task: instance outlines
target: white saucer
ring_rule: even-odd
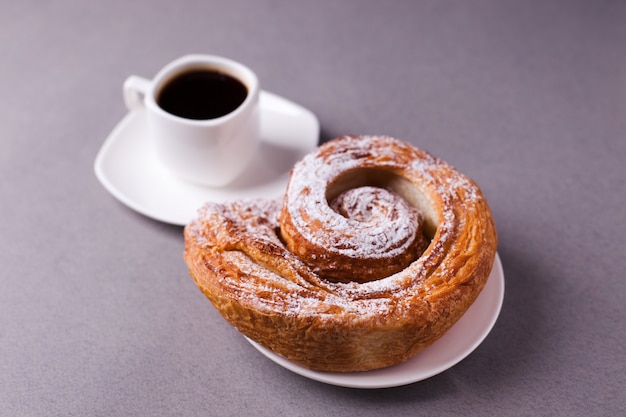
[[[406,385],[423,380],[438,374],[454,366],[476,349],[489,333],[497,320],[502,306],[504,294],[504,275],[500,258],[496,255],[494,265],[488,281],[480,295],[460,320],[441,338],[432,345],[405,363],[384,369],[363,372],[341,373],[311,371],[296,364],[276,354],[247,338],[249,342],[265,356],[278,364],[298,374],[317,381],[333,385],[355,388],[386,388]]]
[[[146,116],[143,110],[131,112],[124,117],[107,138],[96,158],[94,168],[97,177],[102,184],[113,196],[132,209],[146,216],[160,221],[177,225],[185,225],[196,216],[198,208],[208,201],[220,202],[234,199],[262,197],[267,198],[280,197],[284,191],[290,170],[295,163],[318,145],[320,129],[317,117],[305,107],[263,90],[260,95],[261,121],[261,145],[257,157],[246,171],[232,184],[223,188],[208,188],[185,182],[171,175],[158,162],[146,133]]]

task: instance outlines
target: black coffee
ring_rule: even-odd
[[[218,118],[231,112],[244,102],[248,92],[246,86],[239,80],[227,74],[213,70],[193,70],[179,75],[168,82],[161,90],[157,97],[157,103],[163,110],[180,117],[199,120]]]

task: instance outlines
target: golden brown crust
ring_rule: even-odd
[[[403,142],[387,137],[347,136],[328,142],[295,166],[283,201],[254,200],[204,205],[197,218],[185,228],[185,258],[194,281],[224,318],[246,336],[277,353],[307,368],[328,371],[360,371],[390,366],[407,360],[441,337],[467,310],[485,285],[493,264],[497,243],[496,229],[487,203],[477,185],[444,162]],[[378,203],[381,191],[391,203]],[[383,246],[392,254],[387,256],[380,251]],[[344,196],[358,188],[356,196]]]

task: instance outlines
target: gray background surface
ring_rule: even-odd
[[[227,1],[4,1],[0,5],[0,416],[223,416],[516,415],[610,416],[626,414],[626,312],[624,300],[626,284],[626,2],[618,0],[582,1],[334,1],[231,0]],[[182,257],[182,228],[147,219],[119,203],[100,185],[93,173],[93,160],[107,135],[125,114],[120,85],[130,73],[150,77],[168,61],[190,52],[221,54],[244,62],[258,72],[263,88],[310,108],[320,118],[323,140],[349,133],[387,134],[407,140],[447,160],[480,184],[494,212],[500,237],[499,252],[506,272],[506,293],[502,313],[492,333],[476,351],[454,368],[423,382],[397,388],[371,391],[334,387],[303,378],[268,361],[220,318],[189,278]]]

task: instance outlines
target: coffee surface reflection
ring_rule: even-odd
[[[197,120],[203,120],[219,118],[232,112],[243,103],[248,93],[246,86],[238,79],[219,71],[198,69],[185,72],[174,77],[163,86],[157,96],[157,102],[160,107],[167,112],[180,117]]]

